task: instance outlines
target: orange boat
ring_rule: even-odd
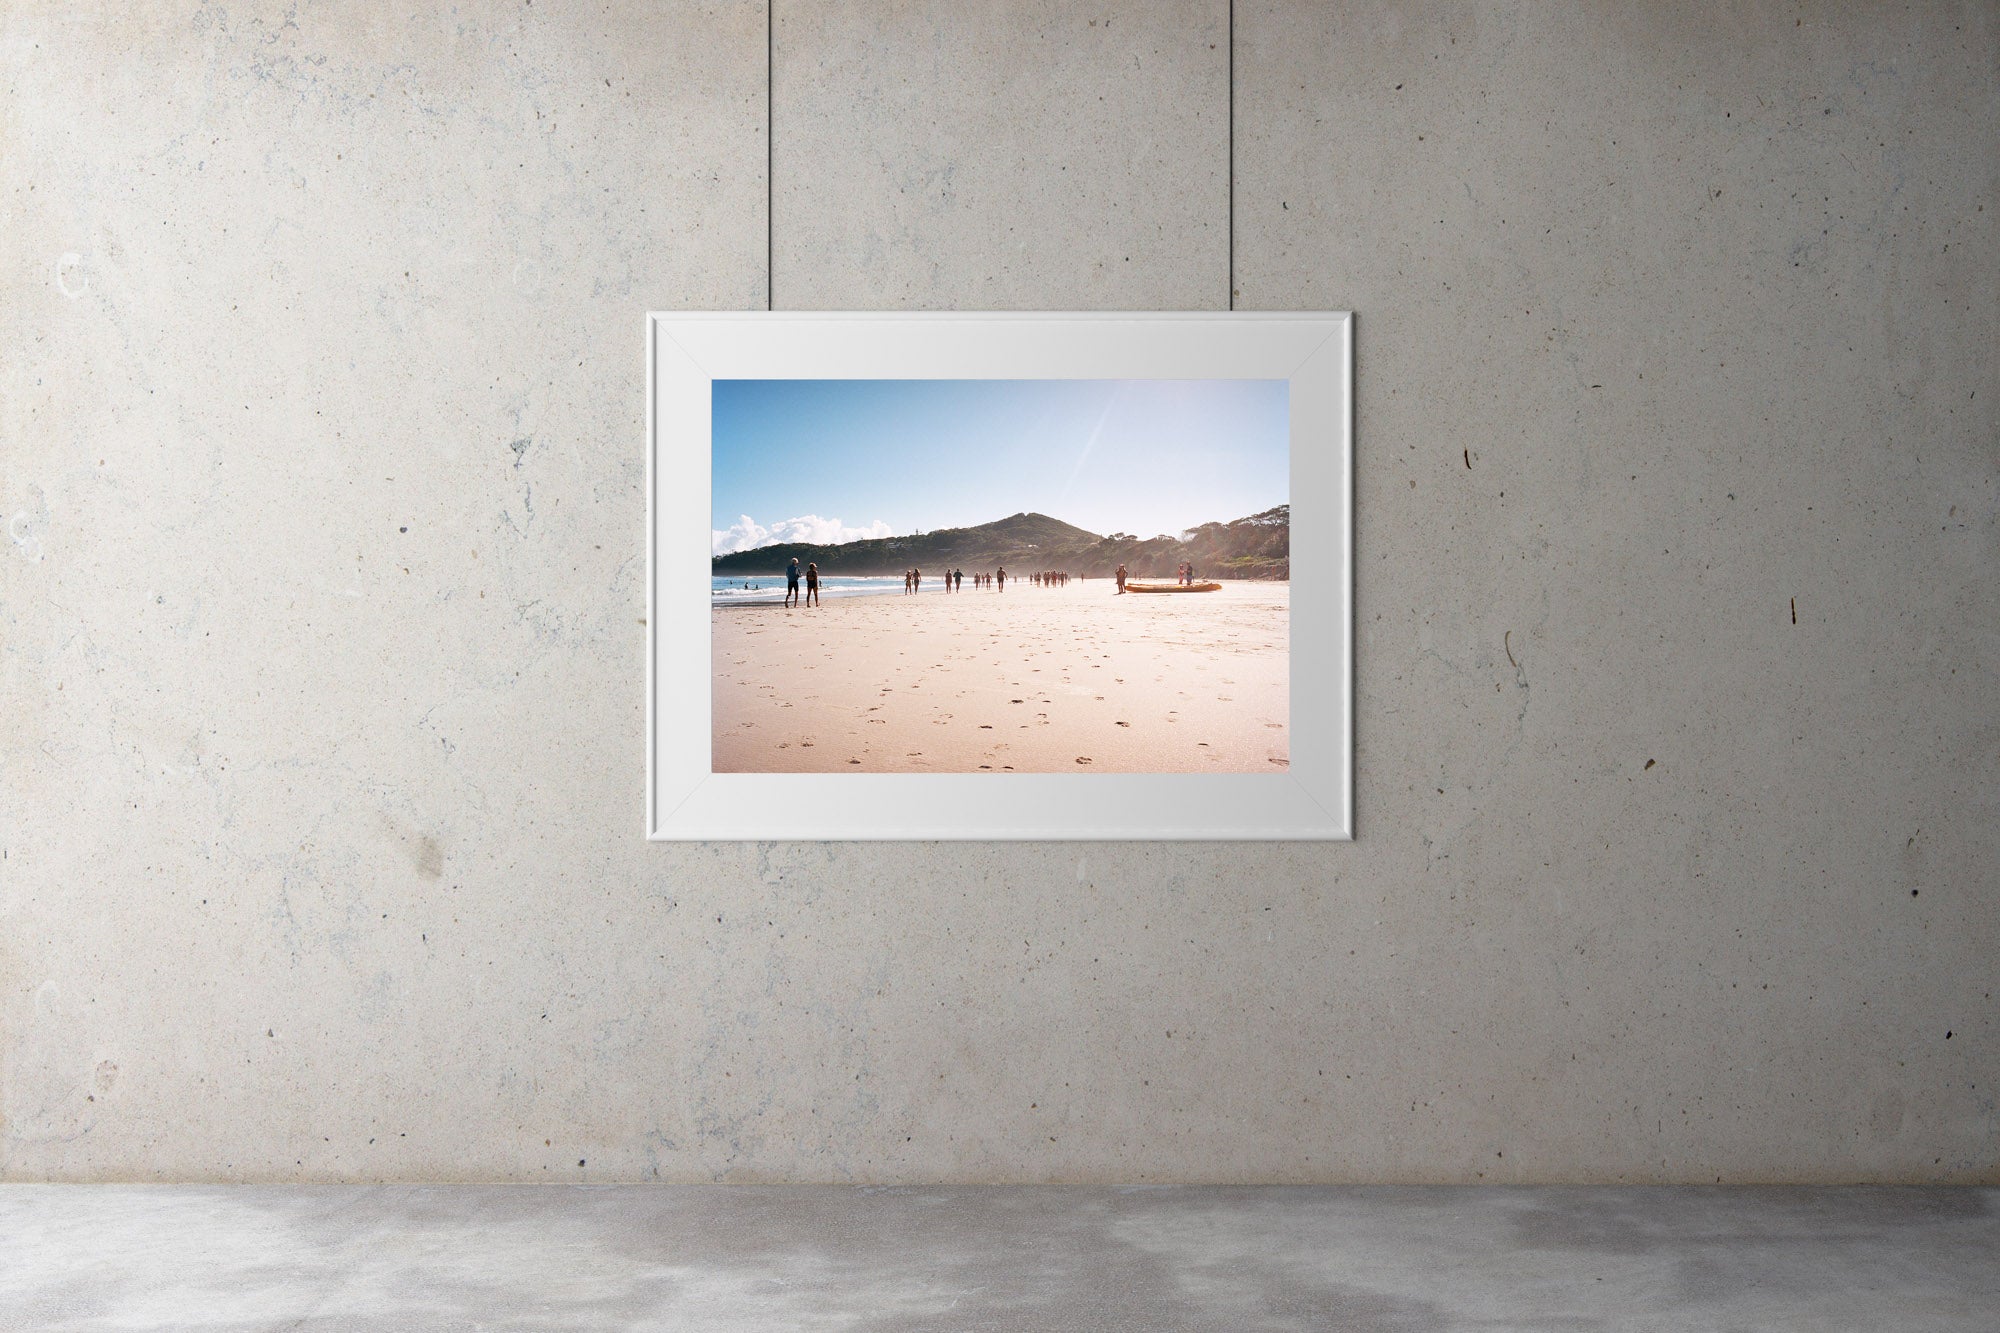
[[[1125,591],[1131,593],[1176,593],[1209,592],[1220,590],[1222,585],[1217,582],[1203,582],[1191,584],[1146,584],[1126,582]]]

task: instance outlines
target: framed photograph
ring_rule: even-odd
[[[1352,837],[1352,316],[1346,313],[884,314],[760,312],[648,316],[648,837],[681,840],[1014,839],[1344,839]]]

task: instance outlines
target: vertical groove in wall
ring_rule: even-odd
[[[1229,0],[1227,28],[1227,139],[1228,143],[1227,166],[1228,301],[1227,308],[1233,311],[1236,294],[1234,283],[1235,236],[1235,191],[1236,177],[1234,153],[1235,93],[1234,0]]]

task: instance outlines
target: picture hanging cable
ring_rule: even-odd
[[[767,239],[766,268],[767,312],[774,310],[774,232],[773,209],[774,204],[773,85],[774,59],[774,0],[767,0],[767,69],[766,88],[767,202],[766,221]]]

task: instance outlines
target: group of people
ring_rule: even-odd
[[[820,577],[816,562],[807,562],[802,571],[799,559],[792,557],[786,571],[787,585],[786,606],[820,604]],[[1065,587],[1071,576],[1067,571],[1037,571],[1027,576],[1037,587]],[[1004,592],[1009,575],[1003,566],[994,573],[973,573],[975,588],[989,588]],[[904,595],[915,595],[920,592],[923,575],[921,570],[914,567],[904,571]],[[962,591],[965,574],[962,569],[950,569],[942,575],[946,592]],[[1120,591],[1123,591],[1124,570],[1121,565],[1119,572]],[[1191,578],[1191,566],[1184,568]],[[801,581],[805,591],[801,600]]]
[[[787,592],[785,604],[788,608],[795,605],[800,595],[801,573],[800,562],[793,556],[787,568]],[[806,589],[804,605],[820,605],[819,578],[816,562],[808,562],[803,571]]]
[[[1192,586],[1196,580],[1195,570],[1192,562],[1181,562],[1177,567],[1177,583],[1184,586]],[[1118,592],[1122,594],[1127,591],[1128,572],[1125,565],[1120,564],[1115,571]]]
[[[1017,583],[1022,577],[1028,578],[1035,586],[1050,587],[1066,586],[1071,576],[1067,571],[1038,571],[1026,576],[1015,575]],[[991,588],[1003,592],[1009,576],[1004,566],[989,574],[975,572],[972,576],[975,588]],[[920,592],[923,575],[921,569],[914,568],[904,571],[904,595],[915,595]],[[962,591],[965,574],[962,569],[950,569],[943,576],[945,592]]]
[[[912,568],[904,572],[904,595],[914,595],[920,591],[922,574],[919,568]],[[954,592],[961,590],[964,574],[963,569],[950,569],[943,576],[945,591]],[[975,574],[975,586],[978,586],[979,575]]]

